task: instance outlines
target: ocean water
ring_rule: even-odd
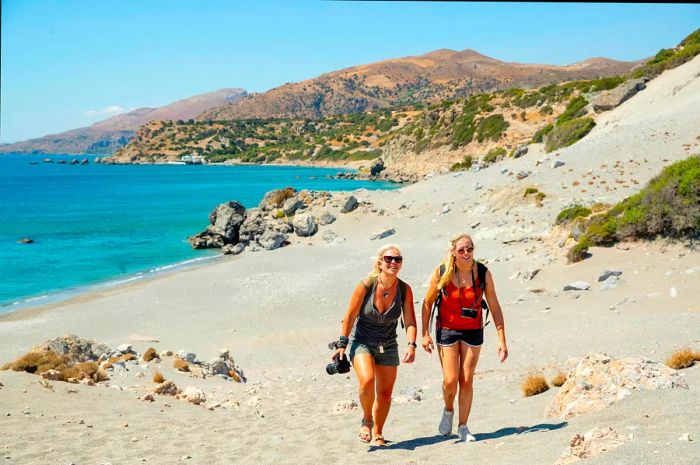
[[[208,250],[193,250],[185,239],[208,226],[208,215],[217,204],[236,199],[247,207],[256,207],[266,191],[290,186],[300,189],[330,190],[391,189],[397,186],[391,183],[351,180],[329,179],[339,169],[276,166],[136,165],[104,165],[91,163],[87,165],[71,165],[70,160],[87,158],[64,155],[0,155],[0,312],[61,299],[96,286],[144,277],[161,270],[214,257],[219,252]],[[22,244],[17,241],[25,237],[33,239],[34,243]],[[47,156],[55,163],[42,163]],[[57,164],[58,160],[67,160],[69,164]]]

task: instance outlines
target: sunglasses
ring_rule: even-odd
[[[403,260],[403,257],[401,256],[388,256],[388,255],[382,257],[385,263],[390,264],[392,261],[398,264],[401,264]]]
[[[464,252],[471,253],[474,251],[474,247],[464,247],[456,250],[457,253],[461,255],[465,254],[466,253]]]

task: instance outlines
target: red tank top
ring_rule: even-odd
[[[448,295],[443,295],[439,310],[439,325],[445,328],[457,330],[474,329],[478,329],[482,328],[482,312],[481,305],[482,293],[479,287],[478,279],[476,279],[473,287],[465,288],[458,288],[450,281],[444,288]],[[461,317],[461,311],[462,307],[475,309],[479,312],[476,318]]]

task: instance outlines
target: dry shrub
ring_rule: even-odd
[[[289,198],[293,197],[296,193],[295,189],[291,187],[288,187],[283,189],[277,190],[269,194],[269,204],[274,206],[279,207]]]
[[[160,371],[156,370],[153,374],[152,380],[154,381],[152,382],[159,384],[164,382],[165,380],[164,376],[163,375]]]
[[[6,370],[21,371],[34,374],[38,374],[50,370],[54,370],[63,371],[70,363],[70,357],[56,353],[52,351],[31,351],[26,354],[18,358],[12,362],[5,364],[0,370]]]
[[[567,378],[567,376],[563,373],[559,371],[550,381],[550,384],[556,387],[560,387],[566,382]]]
[[[536,395],[547,391],[549,387],[543,375],[539,374],[529,374],[523,381],[521,385],[521,389],[525,397]]]
[[[147,349],[145,353],[143,355],[143,359],[145,362],[149,362],[155,359],[159,359],[160,358],[158,354],[155,349],[151,347]]]
[[[694,363],[700,359],[700,353],[694,352],[689,348],[685,348],[674,351],[670,356],[664,363],[669,367],[675,369],[681,369],[689,367],[694,365]]]
[[[94,362],[83,362],[68,367],[61,371],[65,380],[72,378],[79,380],[85,378],[94,379],[93,376],[98,372],[99,366]]]
[[[181,359],[177,358],[176,358],[173,363],[173,368],[174,368],[179,371],[189,371],[189,366],[187,362]]]
[[[110,357],[107,361],[102,363],[102,368],[107,369],[112,368],[114,363],[124,362],[137,359],[136,355],[131,353],[127,353],[118,357]]]

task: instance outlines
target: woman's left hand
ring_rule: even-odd
[[[508,356],[508,350],[505,342],[499,342],[498,355],[499,358],[502,364],[507,358]]]
[[[411,346],[409,346],[406,350],[403,360],[404,363],[411,363],[414,361],[415,357],[415,348]]]

